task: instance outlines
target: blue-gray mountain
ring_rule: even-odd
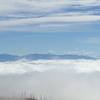
[[[69,54],[60,55],[56,54],[31,54],[23,56],[12,55],[8,54],[0,54],[0,62],[13,61],[22,60],[20,59],[33,60],[46,60],[59,59],[91,59],[92,60],[97,58],[93,57],[80,55],[75,55],[71,54],[73,55]]]

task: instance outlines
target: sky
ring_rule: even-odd
[[[5,53],[23,55],[31,53],[49,53],[66,54],[64,53],[87,55],[97,56],[100,57],[100,27],[99,29],[100,23],[100,1],[98,0],[0,0],[0,53]]]

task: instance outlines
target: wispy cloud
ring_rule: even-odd
[[[67,0],[50,0],[52,1],[47,0],[43,1],[44,0],[22,0],[24,1],[16,0],[11,0],[10,2],[6,0],[1,0],[0,3],[0,30],[11,29],[18,26],[25,26],[32,25],[53,24],[54,26],[54,23],[61,24],[65,23],[85,22],[89,22],[100,21],[99,11],[100,7],[100,2],[97,0],[80,0],[78,1],[74,0],[68,1],[70,0],[65,1]]]

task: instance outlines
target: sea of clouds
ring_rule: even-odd
[[[26,96],[30,96],[34,95],[38,97],[38,98],[42,98],[46,100],[99,100],[100,98],[100,94],[99,96],[100,90],[100,60],[43,60],[31,61],[27,61],[23,60],[25,61],[6,62],[0,62],[0,96],[19,96],[21,97]]]
[[[63,72],[69,71],[77,73],[92,73],[98,71],[100,71],[100,60],[40,60],[32,61],[18,60],[20,61],[8,62],[0,62],[0,75],[15,74],[22,74],[36,72],[43,72],[55,70],[56,72],[56,70],[59,71],[65,71]]]

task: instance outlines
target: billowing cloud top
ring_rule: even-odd
[[[38,61],[23,61],[7,62],[0,62],[0,75],[16,74],[24,74],[38,72],[42,72],[57,71],[66,72],[83,73],[88,73],[99,72],[100,70],[99,66],[100,64],[100,60],[93,60],[95,61],[91,60],[40,60]]]
[[[98,0],[49,0],[51,1],[47,0],[13,0],[0,0],[0,29],[10,29],[15,27],[22,26],[39,25],[53,25],[57,23],[57,25],[60,24],[72,22],[88,22],[99,21],[100,19],[100,1]]]
[[[97,98],[96,100],[99,100],[100,98],[100,60],[58,60],[60,61],[54,60],[41,60],[37,61],[26,61],[6,62],[0,62],[0,95],[4,96],[5,97],[9,96],[13,97],[16,96],[21,97],[30,96],[30,94],[35,95],[35,96],[40,98],[41,96],[45,97],[49,100],[91,100],[95,100],[95,98]],[[8,99],[11,100],[13,99]]]

